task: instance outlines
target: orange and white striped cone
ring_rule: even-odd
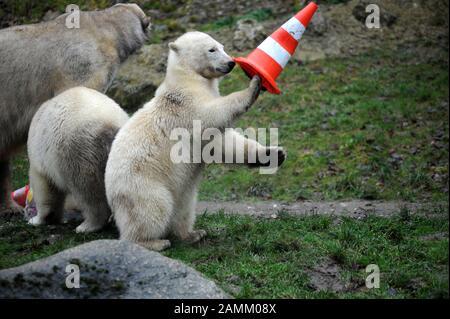
[[[30,189],[29,185],[27,185],[11,193],[11,196],[12,200],[22,207],[25,207],[26,205],[26,201],[28,193]]]
[[[235,62],[241,66],[241,67],[250,78],[256,75],[260,76],[262,80],[262,86],[271,93],[276,94],[280,94],[281,92],[276,83],[276,80],[294,53],[303,34],[318,7],[313,1],[292,18],[284,24],[261,44],[246,58],[241,57],[235,58]]]

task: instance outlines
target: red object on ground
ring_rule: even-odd
[[[241,67],[250,78],[256,75],[260,76],[262,80],[262,86],[268,90],[271,94],[280,94],[281,92],[276,83],[276,80],[294,53],[303,34],[318,7],[314,2],[311,2],[270,36],[251,53],[246,58],[240,57],[234,59]]]
[[[26,205],[26,199],[30,188],[29,185],[27,185],[11,193],[11,198],[19,205],[23,207],[27,206]]]

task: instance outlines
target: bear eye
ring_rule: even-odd
[[[217,50],[213,48],[208,51],[212,53],[213,53]]]

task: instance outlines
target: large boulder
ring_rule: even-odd
[[[126,62],[120,68],[107,94],[123,108],[127,110],[135,110],[147,102],[153,97],[154,93],[163,80],[167,63],[168,51],[167,45],[160,44],[144,45],[137,53],[128,58]]]
[[[69,249],[47,258],[18,267],[0,271],[0,298],[227,298],[228,296],[211,281],[205,278],[198,272],[180,262],[171,259],[132,243],[118,240],[98,240]],[[70,273],[66,273],[66,268],[69,264],[78,265],[80,274],[80,288],[67,288],[66,280]]]

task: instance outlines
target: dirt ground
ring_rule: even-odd
[[[382,217],[391,217],[398,213],[418,214],[428,216],[433,216],[441,212],[448,211],[448,203],[414,203],[399,201],[374,201],[352,200],[350,201],[336,201],[326,202],[306,201],[287,204],[274,201],[248,202],[199,202],[197,208],[199,214],[206,212],[211,213],[223,210],[226,213],[248,215],[260,217],[269,217],[276,218],[278,214],[282,212],[297,216],[318,215],[330,215],[352,217],[359,219],[363,219],[370,215]]]

